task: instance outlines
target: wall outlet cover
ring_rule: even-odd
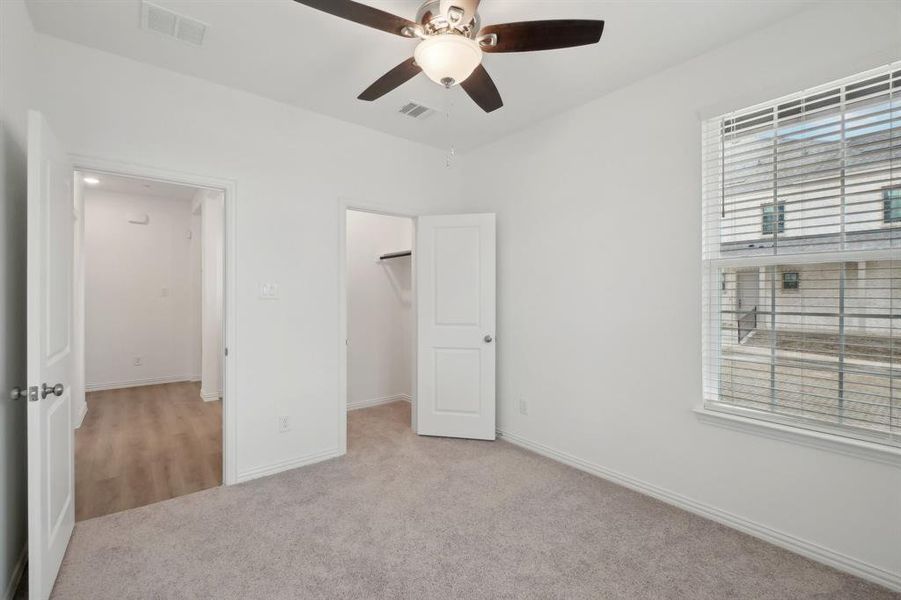
[[[282,433],[288,432],[290,429],[290,420],[288,416],[280,416],[278,419],[279,432]]]

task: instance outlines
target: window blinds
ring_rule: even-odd
[[[901,446],[901,235],[901,62],[887,67],[704,122],[702,144],[704,300],[704,394],[709,408]]]

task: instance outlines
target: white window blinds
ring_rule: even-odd
[[[706,407],[888,444],[901,445],[901,226],[901,62],[874,71],[704,122],[703,130],[704,390]]]

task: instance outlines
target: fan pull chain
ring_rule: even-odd
[[[446,158],[445,168],[449,169],[453,167],[456,157],[456,153],[453,133],[454,133],[451,121],[451,114],[454,107],[453,95],[454,91],[452,88],[448,90],[448,107],[446,111],[446,121],[448,129],[449,152]]]

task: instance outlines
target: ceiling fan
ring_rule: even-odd
[[[459,84],[477,105],[489,113],[503,106],[503,101],[493,81],[481,63],[483,53],[527,52],[572,47],[598,43],[603,32],[604,20],[548,20],[510,23],[481,27],[478,11],[480,0],[425,0],[417,14],[415,22],[352,0],[294,0],[299,3],[351,21],[403,37],[420,40],[413,56],[389,71],[360,94],[359,100],[373,101],[395,89],[421,72],[437,83],[447,88]]]

